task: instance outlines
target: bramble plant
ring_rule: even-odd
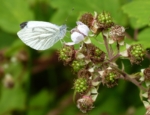
[[[77,23],[77,27],[71,30],[71,38],[73,42],[69,42],[64,44],[63,48],[59,52],[59,59],[63,61],[65,65],[68,65],[72,67],[73,71],[77,76],[76,80],[74,80],[74,100],[77,106],[83,113],[87,113],[89,111],[94,108],[94,103],[99,95],[98,90],[101,84],[109,88],[111,88],[117,85],[119,86],[118,81],[119,79],[123,79],[131,82],[137,86],[140,90],[140,96],[143,103],[146,109],[146,115],[150,115],[150,89],[149,91],[150,84],[149,79],[150,81],[150,68],[144,68],[140,71],[136,73],[131,75],[127,73],[125,67],[122,62],[122,67],[119,67],[115,60],[120,59],[126,59],[130,60],[131,64],[137,64],[137,66],[141,66],[141,62],[143,61],[146,54],[146,50],[144,48],[141,44],[136,44],[130,45],[124,42],[126,30],[123,26],[115,24],[112,18],[108,12],[104,12],[100,13],[94,12],[94,15],[90,13],[85,13],[82,15]],[[104,44],[107,51],[104,51],[91,42],[92,39],[96,39],[99,45]],[[104,42],[100,42],[99,35],[102,35],[103,41]],[[77,44],[80,44],[80,47],[73,47]]]

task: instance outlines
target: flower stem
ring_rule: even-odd
[[[125,79],[131,82],[140,88],[141,90],[146,91],[148,90],[139,83],[139,82],[134,79],[131,78],[130,75],[129,75],[125,72],[121,70],[117,67],[111,63],[110,64],[109,63],[110,67],[114,68],[116,70],[122,75],[123,75],[124,79]]]
[[[105,45],[108,55],[109,59],[111,59],[111,56],[109,47],[108,42],[106,36],[102,33],[103,38]]]

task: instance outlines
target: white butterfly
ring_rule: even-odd
[[[34,49],[39,50],[45,50],[53,46],[53,45],[64,37],[66,33],[66,29],[67,29],[66,25],[58,26],[54,24],[48,22],[38,21],[27,21],[29,22],[25,22],[21,24],[20,25],[21,29],[22,28],[17,34],[20,39],[27,45]]]

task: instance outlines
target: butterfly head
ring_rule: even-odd
[[[20,28],[23,29],[26,25],[27,27],[27,23],[29,22],[24,22],[20,24]]]

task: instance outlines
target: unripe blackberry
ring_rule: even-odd
[[[101,73],[102,83],[108,87],[112,87],[116,85],[117,85],[118,79],[120,76],[120,75],[117,71],[113,69],[108,68]]]
[[[83,60],[75,60],[71,63],[73,64],[71,65],[74,71],[77,72],[84,67],[85,63]]]
[[[111,17],[109,13],[105,12],[103,12],[99,14],[97,18],[98,19],[99,27],[100,28],[105,29],[109,28],[114,25],[114,24]]]
[[[141,44],[138,44],[130,46],[130,48],[126,51],[128,51],[128,55],[130,59],[131,62],[134,63],[138,64],[143,60],[145,53],[144,49]]]
[[[96,63],[100,63],[104,61],[105,57],[105,53],[100,49],[92,44],[89,44],[85,46],[86,48],[87,54],[87,56],[92,62]]]
[[[75,81],[74,86],[74,88],[76,92],[81,93],[82,93],[87,90],[88,86],[87,79],[85,78],[79,78]]]
[[[64,46],[61,50],[60,49],[58,53],[59,55],[59,59],[63,61],[64,61],[65,64],[67,64],[71,62],[73,60],[75,51],[74,50],[73,46],[68,46],[64,45]]]

